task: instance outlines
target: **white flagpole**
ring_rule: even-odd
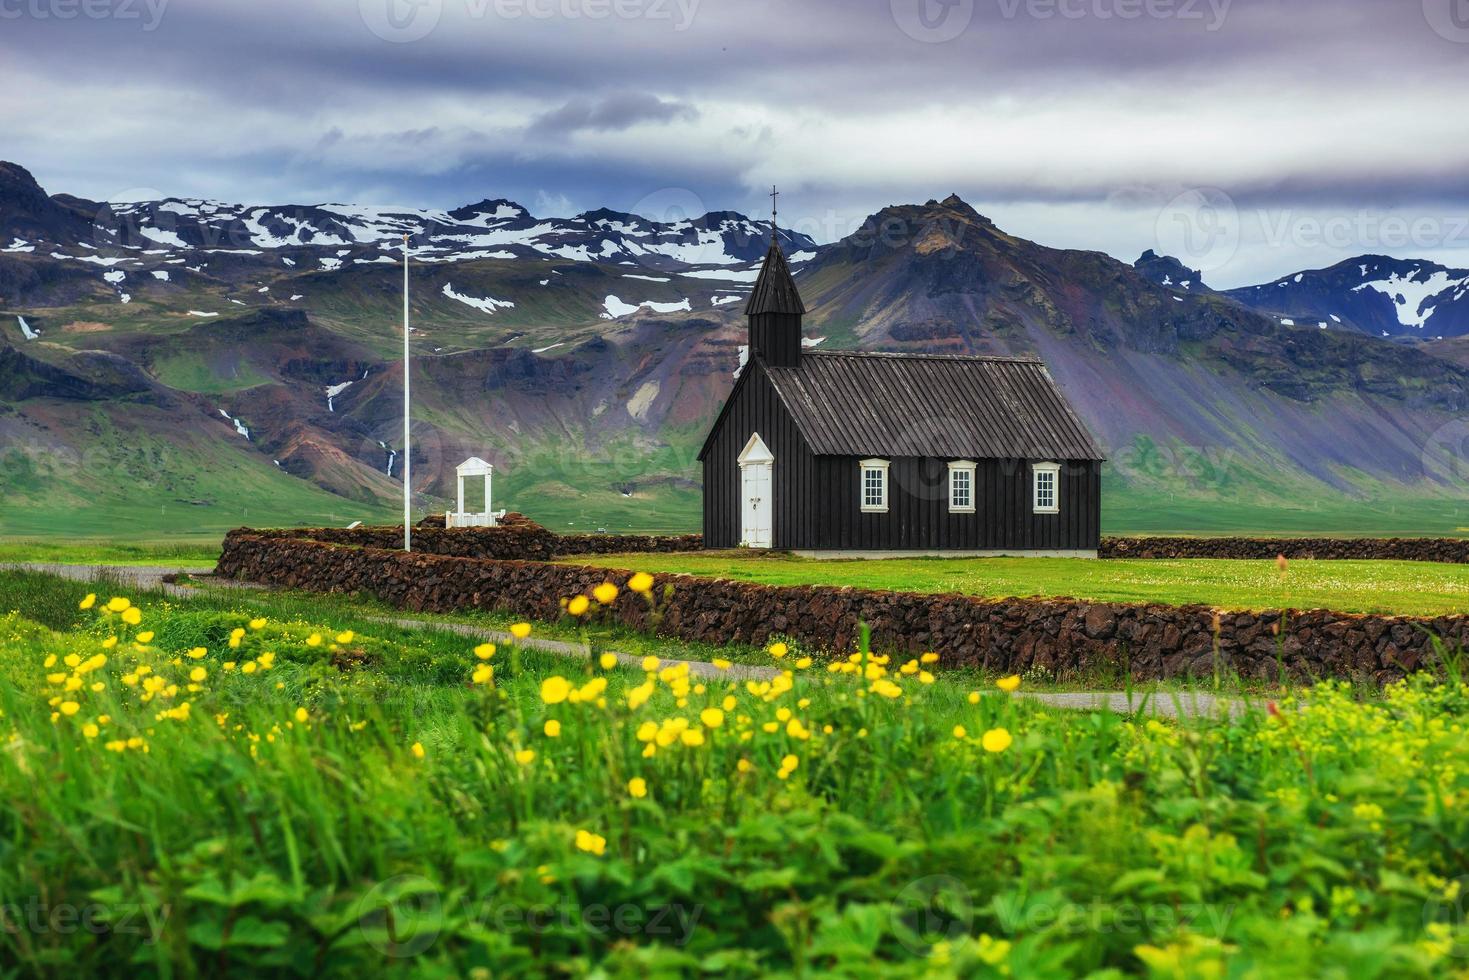
[[[404,415],[403,424],[404,546],[405,552],[411,552],[411,480],[410,409],[409,288],[409,236],[406,232],[403,236],[404,258],[403,315],[403,383]]]

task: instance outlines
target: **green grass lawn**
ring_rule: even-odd
[[[1202,604],[1232,609],[1327,608],[1335,611],[1426,616],[1469,612],[1469,566],[1391,561],[1293,561],[1283,577],[1273,561],[1209,560],[1095,560],[1048,558],[892,559],[853,561],[824,561],[774,554],[754,557],[731,552],[702,554],[638,554],[571,557],[564,562],[657,572],[679,572],[776,585],[816,584],[937,593],[963,593],[995,598],[1045,596],[1135,603]]]
[[[1332,686],[1281,699],[1281,713],[1172,723],[1058,710],[940,675],[928,683],[884,665],[797,668],[769,686],[618,668],[502,646],[481,659],[471,640],[440,630],[384,627],[332,598],[210,593],[180,600],[133,594],[137,618],[102,611],[114,590],[37,575],[0,573],[0,885],[9,918],[0,933],[0,958],[22,973],[215,975],[722,976],[1442,976],[1463,965],[1469,935],[1455,898],[1469,861],[1459,843],[1469,837],[1469,687],[1420,677],[1369,698]],[[97,608],[78,608],[88,590],[100,591]]]
[[[78,564],[184,566],[203,570],[212,569],[220,554],[220,542],[213,534],[195,538],[181,535],[181,540],[141,540],[137,541],[97,539],[68,540],[56,538],[20,538],[0,539],[0,563],[44,562],[49,563]]]

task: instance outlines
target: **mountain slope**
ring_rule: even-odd
[[[101,526],[113,515],[167,529],[381,517],[395,512],[402,471],[401,265],[390,249],[412,235],[413,474],[420,507],[441,508],[453,492],[453,465],[472,454],[495,462],[496,504],[526,511],[555,527],[681,529],[698,525],[696,449],[743,360],[743,307],[768,240],[768,227],[728,211],[666,224],[603,209],[568,219],[537,219],[512,202],[491,199],[450,211],[355,207],[272,208],[174,200],[104,208],[77,233],[87,203],[31,191],[8,170],[11,189],[0,222],[27,235],[0,252],[0,446],[12,490],[0,533],[75,526],[78,514]],[[884,209],[846,239],[823,248],[782,232],[807,308],[807,343],[833,348],[1040,354],[1110,452],[1107,500],[1110,529],[1324,528],[1310,515],[1373,512],[1381,528],[1444,531],[1465,523],[1442,467],[1425,467],[1424,447],[1469,404],[1469,372],[1457,347],[1393,343],[1357,331],[1291,327],[1212,290],[1171,258],[1147,254],[1133,267],[1098,252],[1052,249],[1011,235],[956,198]],[[1423,519],[1388,513],[1409,503]]]

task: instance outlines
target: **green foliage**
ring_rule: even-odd
[[[1456,890],[1469,869],[1467,689],[1420,676],[1367,700],[1331,684],[1282,700],[1278,711],[1170,724],[1098,713],[1060,712],[986,688],[977,692],[875,653],[825,667],[793,650],[774,661],[791,672],[766,682],[700,681],[662,663],[649,675],[504,645],[492,652],[446,630],[343,629],[362,613],[286,597],[144,600],[139,623],[97,606],[79,610],[84,586],[4,575],[0,596],[24,609],[0,619],[0,886],[6,917],[0,956],[23,972],[114,975],[375,975],[390,969],[421,975],[862,975],[1066,976],[1110,971],[1172,976],[1445,975],[1469,948]]]

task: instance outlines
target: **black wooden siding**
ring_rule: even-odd
[[[812,489],[815,461],[791,416],[775,391],[759,361],[751,359],[719,420],[704,457],[704,537],[707,548],[729,548],[739,546],[741,535],[742,503],[740,496],[740,470],[737,459],[752,434],[759,433],[775,458],[772,476],[773,497],[772,508],[774,548],[781,549],[802,548],[803,531],[813,525],[817,517],[817,493]]]
[[[1059,514],[1033,514],[1031,462],[1014,460],[979,460],[975,475],[975,513],[949,513],[947,459],[891,458],[887,513],[861,512],[859,456],[814,456],[758,360],[751,360],[718,422],[704,456],[704,536],[708,548],[738,547],[742,509],[738,457],[752,433],[758,432],[776,458],[773,470],[773,542],[778,550],[1096,550],[1100,537],[1100,462],[1091,460],[1061,461]]]

